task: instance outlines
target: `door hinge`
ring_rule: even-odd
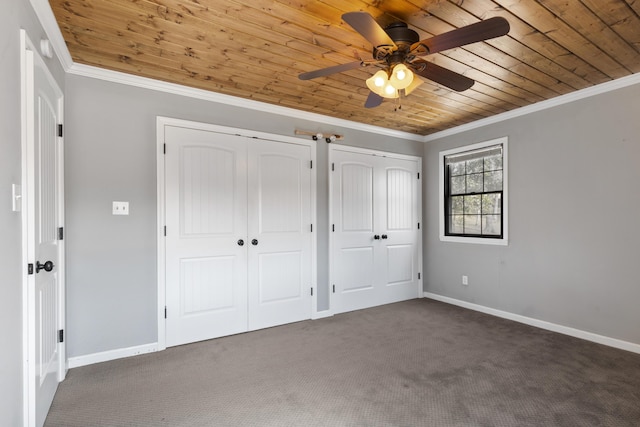
[[[63,135],[63,124],[58,124],[57,127],[57,135],[58,137],[62,137]]]
[[[335,293],[335,284],[333,284],[332,287],[332,292]]]
[[[33,275],[34,273],[34,265],[32,263],[28,263],[28,275]]]
[[[418,223],[417,226],[418,229],[420,229],[420,223]]]
[[[311,159],[310,164],[310,169],[313,169],[313,162]]]
[[[313,232],[313,224],[310,224],[310,232]]]
[[[167,228],[168,227],[164,226],[164,235],[166,238],[167,234]]]
[[[64,238],[64,232],[63,227],[59,227],[58,230],[58,240],[63,240]]]
[[[335,224],[332,224],[332,232],[335,232]]]
[[[421,278],[421,274],[422,273],[418,272],[418,280],[422,279]]]
[[[163,154],[166,154],[166,143],[164,143],[163,146]]]
[[[310,290],[311,296],[313,296],[313,287],[311,287]]]
[[[165,305],[164,310],[164,318],[167,319],[167,308]]]
[[[63,343],[64,341],[64,330],[62,329],[60,330],[58,330],[58,343]]]
[[[331,170],[334,171],[335,169],[335,165],[333,162],[331,165]]]
[[[417,176],[418,181],[420,178],[420,174],[418,171]]]

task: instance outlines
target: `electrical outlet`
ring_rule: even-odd
[[[112,214],[115,215],[129,215],[129,202],[115,201],[113,201]]]
[[[462,278],[462,285],[468,286],[468,277],[467,275],[463,275]]]

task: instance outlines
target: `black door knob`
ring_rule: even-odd
[[[239,239],[237,242],[237,243],[239,246],[243,246],[244,245],[244,241],[243,239]]]
[[[374,235],[374,239],[377,240],[381,239],[380,238],[380,236],[378,235]]]
[[[252,239],[251,244],[255,246],[256,245],[258,244],[258,240],[256,239]]]
[[[384,234],[380,237],[383,239],[387,239],[389,237],[385,234]]]
[[[54,265],[52,261],[47,261],[43,264],[38,261],[36,263],[36,273],[38,273],[43,269],[48,272],[52,271],[54,267]]]

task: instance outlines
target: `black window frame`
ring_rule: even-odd
[[[505,219],[504,204],[505,178],[504,174],[505,168],[505,152],[503,143],[499,143],[481,148],[464,151],[462,150],[452,154],[442,156],[444,175],[444,193],[443,197],[444,219],[444,236],[449,237],[472,238],[499,240],[505,239]],[[465,196],[480,196],[480,218],[489,214],[483,214],[482,201],[484,195],[492,195],[499,194],[499,202],[500,234],[482,234],[482,226],[479,233],[455,233],[450,230],[451,219],[454,215],[451,213],[452,197],[463,197],[463,217],[468,214],[464,214],[464,200]],[[451,194],[451,164],[460,162],[448,162],[448,158],[452,158],[460,157],[465,158],[465,174],[455,176],[465,176],[465,192],[461,193]],[[498,169],[486,170],[486,162],[482,161],[482,171],[474,172],[468,172],[466,168],[468,161],[488,157],[493,154],[497,149],[500,153],[502,168]],[[484,182],[485,172],[502,171],[501,190],[484,191],[485,184]],[[466,187],[467,177],[471,175],[478,175],[482,176],[483,188],[482,192],[472,191],[468,192]],[[479,214],[472,214],[476,216]]]

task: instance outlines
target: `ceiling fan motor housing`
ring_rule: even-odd
[[[374,58],[381,59],[385,59],[391,65],[404,62],[411,46],[420,40],[419,35],[417,32],[409,28],[407,24],[403,22],[395,22],[384,28],[384,30],[399,48],[396,51],[390,50],[388,46],[382,46],[374,47],[373,52]]]

